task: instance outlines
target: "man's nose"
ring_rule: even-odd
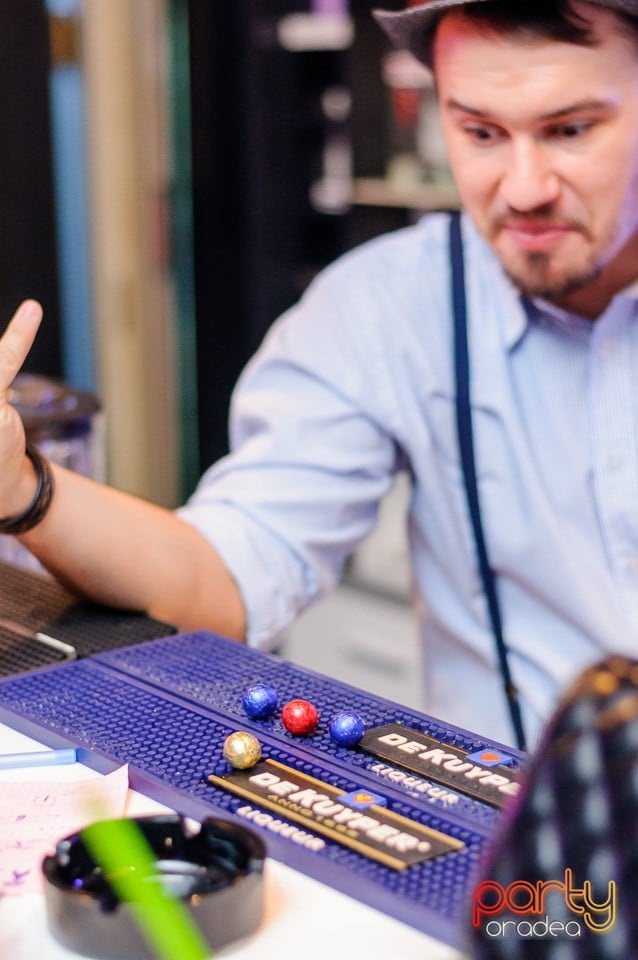
[[[508,159],[508,164],[501,181],[501,196],[510,208],[525,212],[550,204],[557,199],[560,188],[560,181],[552,163],[551,150],[529,137],[512,143]]]

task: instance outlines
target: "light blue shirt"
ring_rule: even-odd
[[[422,622],[424,703],[430,714],[508,743],[513,741],[480,579],[459,462],[455,429],[447,216],[430,214],[415,226],[375,240],[341,258],[314,281],[300,302],[277,321],[240,379],[233,401],[231,428],[233,453],[209,470],[181,515],[200,529],[221,554],[240,587],[249,616],[249,643],[267,647],[296,615],[335,585],[347,556],[374,525],[379,504],[399,469],[408,469],[414,482],[408,520],[415,602]],[[638,653],[638,304],[631,290],[617,296],[595,324],[537,304],[526,311],[518,293],[468,219],[464,218],[473,412],[479,490],[489,554],[495,570],[513,676],[519,687],[528,740],[532,743],[564,686],[586,665],[612,652]]]

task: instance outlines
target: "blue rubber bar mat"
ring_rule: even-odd
[[[248,685],[258,681],[271,682],[280,693],[280,704],[295,696],[313,700],[324,720],[313,737],[295,738],[282,728],[279,719],[258,723],[264,756],[347,792],[372,788],[385,796],[390,811],[463,842],[465,848],[397,871],[328,839],[320,851],[312,851],[290,838],[255,825],[267,844],[269,855],[455,947],[463,946],[462,932],[467,926],[469,896],[478,865],[493,835],[494,819],[477,816],[473,826],[468,810],[442,809],[385,781],[382,790],[361,762],[358,751],[335,747],[325,731],[328,716],[340,708],[361,711],[367,723],[400,722],[468,747],[494,746],[465,732],[444,727],[429,718],[268,655],[251,650],[204,633],[159,640],[0,681],[0,720],[53,746],[77,746],[81,761],[104,771],[128,762],[132,787],[194,819],[221,814],[234,818],[245,801],[207,782],[207,775],[228,772],[221,750],[226,736],[240,727],[253,729],[258,725],[241,714],[241,696]],[[167,675],[181,663],[177,677]]]
[[[446,726],[430,716],[406,708],[368,692],[290,663],[282,658],[244,647],[211,633],[200,632],[123,648],[95,656],[98,661],[198,705],[211,709],[237,721],[238,726],[260,736],[265,730],[274,733],[324,761],[330,758],[356,768],[357,776],[366,771],[377,783],[370,787],[382,793],[389,781],[374,769],[387,766],[371,755],[337,746],[328,733],[328,721],[333,714],[345,710],[359,713],[368,728],[391,722],[400,723],[448,744],[472,752],[490,748],[504,751],[515,759],[515,768],[523,759],[514,748],[483,739],[461,728]],[[301,698],[313,702],[320,712],[320,723],[313,735],[305,738],[293,737],[283,726],[279,710],[268,720],[251,720],[242,709],[242,697],[248,687],[256,683],[267,683],[277,691],[280,709],[287,700]],[[416,786],[394,785],[409,795],[435,806],[450,809],[450,799],[454,799],[454,813],[474,826],[481,821],[491,825],[500,815],[498,810],[448,787],[443,788],[424,780]],[[210,664],[210,669],[202,669],[202,664]]]

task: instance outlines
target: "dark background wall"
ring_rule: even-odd
[[[4,327],[20,301],[27,297],[34,297],[43,303],[46,319],[24,369],[56,377],[61,377],[61,349],[51,152],[48,82],[50,64],[48,23],[43,0],[0,0],[0,331]]]
[[[276,38],[276,21],[286,13],[309,12],[309,0],[240,0],[230,3],[189,0],[195,276],[198,360],[199,451],[202,468],[226,452],[228,399],[238,374],[274,319],[297,299],[315,272],[350,246],[405,221],[405,214],[351,209],[340,215],[318,212],[309,201],[310,186],[319,175],[327,125],[320,98],[327,88],[342,85],[351,91],[354,104],[349,128],[355,164],[361,175],[381,175],[386,156],[380,113],[383,95],[379,58],[387,42],[370,15],[373,0],[351,0],[350,11],[356,26],[356,43],[348,50],[297,52],[281,49]]]

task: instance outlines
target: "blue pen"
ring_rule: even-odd
[[[0,770],[67,764],[76,762],[77,756],[75,748],[63,748],[43,751],[17,753],[0,755]]]

